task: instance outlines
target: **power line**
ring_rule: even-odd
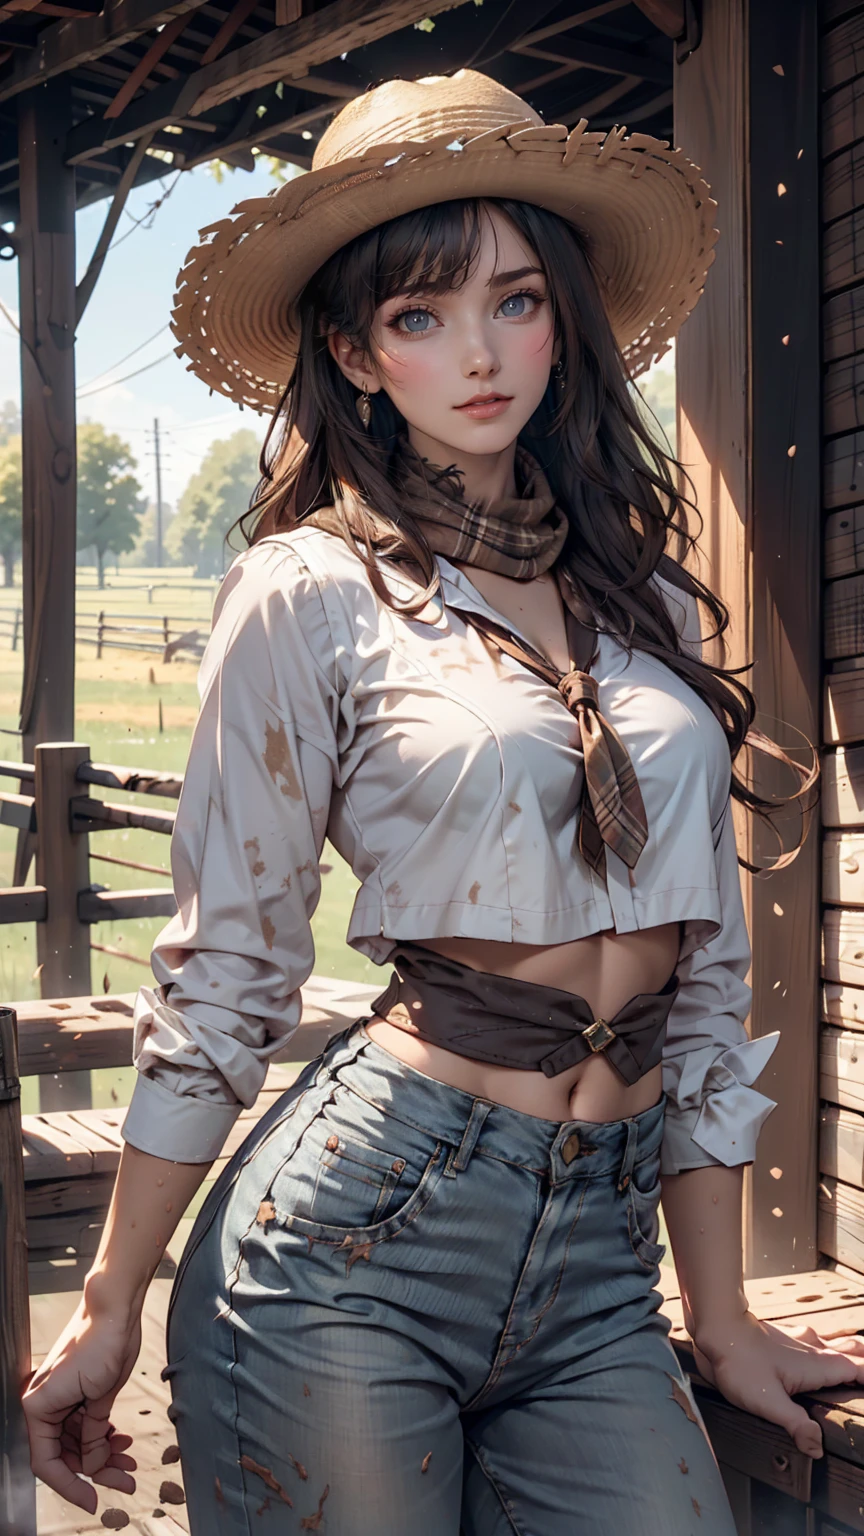
[[[94,388],[81,392],[76,392],[76,397],[80,399],[88,397],[125,382],[145,372],[171,357],[175,356],[173,349],[149,363],[120,378],[111,380]]]
[[[76,393],[80,393],[87,390],[93,385],[104,378],[147,346],[167,329],[169,328],[169,322],[164,322],[156,332],[114,363],[82,385]]]

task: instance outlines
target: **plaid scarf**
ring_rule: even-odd
[[[571,666],[566,673],[503,626],[483,614],[459,610],[488,640],[556,688],[579,725],[584,765],[584,777],[577,838],[579,852],[600,877],[605,878],[607,846],[632,870],[648,838],[647,815],[632,761],[618,733],[600,710],[598,683],[588,672],[596,656],[595,633],[584,625],[584,609],[561,556],[568,530],[566,514],[557,505],[542,468],[521,446],[517,448],[516,473],[523,493],[501,498],[485,508],[472,507],[461,498],[459,477],[453,469],[437,470],[402,441],[396,454],[395,477],[409,509],[435,554],[521,580],[529,580],[553,567],[563,602]],[[342,525],[333,508],[324,508],[303,519],[340,534]]]
[[[566,514],[556,506],[554,495],[540,466],[525,449],[517,445],[515,469],[522,493],[502,498],[484,508],[470,505],[462,498],[459,476],[454,468],[439,470],[420,457],[403,438],[397,450],[394,475],[413,516],[434,553],[520,580],[530,580],[553,566],[563,547],[568,529]]]

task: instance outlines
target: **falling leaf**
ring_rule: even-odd
[[[276,1216],[276,1208],[271,1200],[265,1199],[260,1202],[256,1217],[256,1223],[262,1226],[266,1226],[271,1221],[275,1220]]]
[[[414,29],[429,33],[435,29],[435,21],[428,17],[414,23]]]
[[[41,962],[36,968],[32,974],[31,980],[38,980],[41,976],[44,966],[44,962]]]
[[[773,72],[779,76],[783,77],[785,73],[782,64],[778,64],[773,67]]]
[[[166,1465],[175,1463],[180,1460],[180,1450],[178,1444],[173,1444],[166,1447],[163,1451],[161,1459],[161,1464]]]
[[[796,451],[796,445],[791,445],[787,450],[787,455],[790,459],[795,457]]]
[[[185,1503],[185,1492],[179,1484],[169,1480],[161,1482],[158,1496],[160,1503],[175,1505],[181,1505]]]
[[[430,1450],[425,1456],[421,1464],[421,1473],[425,1474],[428,1470],[432,1457],[432,1453]]]
[[[110,990],[110,985],[111,985],[109,976],[107,972],[103,975],[103,980],[102,984],[104,993],[108,993]]]
[[[105,1527],[112,1530],[119,1530],[125,1528],[130,1522],[128,1514],[120,1508],[110,1508],[105,1510],[101,1518],[101,1524]]]
[[[680,1470],[682,1474],[687,1474],[689,1470],[688,1466],[683,1456],[682,1456],[678,1464]]]
[[[782,338],[782,344],[785,346],[789,346],[790,336],[787,332]]]
[[[777,194],[779,198],[785,195],[787,190],[786,185],[780,182],[777,187]]]

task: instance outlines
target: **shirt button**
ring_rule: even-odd
[[[337,1135],[331,1133],[326,1142],[326,1148],[329,1150],[334,1151],[338,1149],[339,1145],[339,1140]]]
[[[564,1142],[561,1149],[561,1155],[564,1162],[569,1165],[579,1153],[580,1149],[580,1139],[578,1133],[572,1133]]]

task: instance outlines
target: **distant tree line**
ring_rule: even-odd
[[[130,565],[154,566],[157,560],[155,507],[148,503],[136,474],[138,466],[129,444],[97,422],[79,423],[77,438],[77,542],[80,558],[96,563],[99,587],[104,586],[106,563],[111,559]],[[251,429],[239,429],[226,438],[213,441],[180,497],[176,508],[163,504],[163,563],[194,567],[197,576],[206,577],[222,574],[233,557],[225,542],[225,535],[247,508],[258,477],[259,440]],[[0,554],[6,587],[14,585],[15,566],[21,552],[21,422],[15,402],[8,401],[0,407]]]

